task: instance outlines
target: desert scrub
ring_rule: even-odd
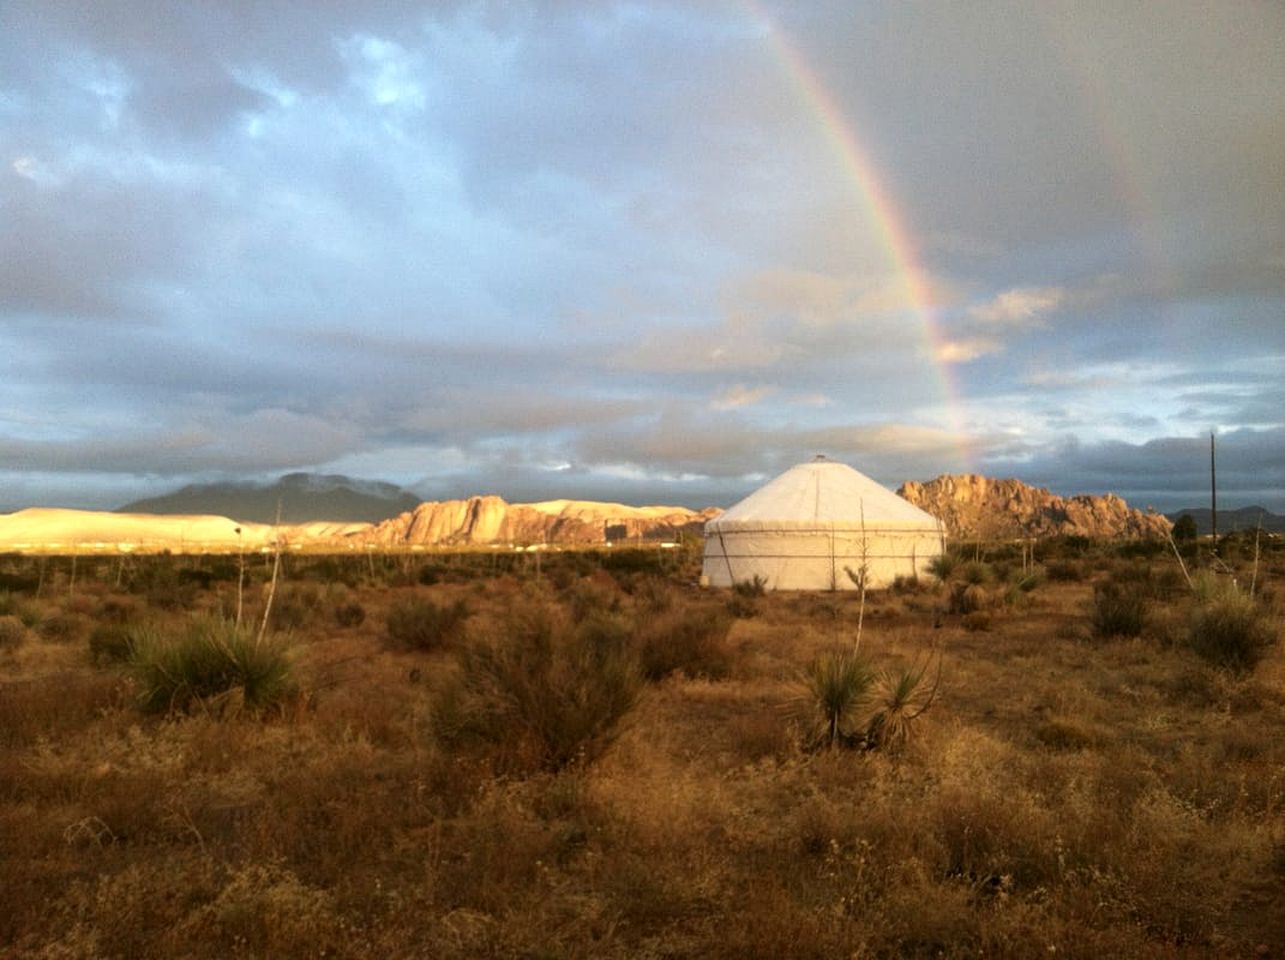
[[[732,619],[726,611],[713,606],[697,608],[680,608],[646,618],[638,627],[636,645],[641,672],[649,680],[658,680],[679,671],[688,676],[722,680],[730,673],[732,658],[728,640]]]
[[[462,638],[467,619],[472,612],[462,598],[452,603],[440,605],[428,598],[417,597],[397,602],[388,613],[386,624],[388,642],[391,646],[402,649],[426,652],[452,645]]]
[[[217,709],[246,710],[256,713],[283,708],[298,692],[286,643],[277,636],[260,636],[252,627],[220,618],[195,618],[171,632],[153,627],[137,627],[130,635],[129,665],[140,686],[139,704],[147,712],[185,712],[201,705]]]
[[[28,632],[27,628],[20,618],[12,614],[0,615],[0,650],[13,650],[18,648],[26,641]]]
[[[449,746],[479,744],[492,746],[501,767],[553,771],[594,761],[612,744],[639,697],[643,683],[633,655],[624,643],[605,642],[601,631],[574,631],[560,610],[546,605],[511,616],[495,634],[464,648],[459,655],[459,673],[454,683],[445,687],[433,704],[432,717],[437,735]]]
[[[132,648],[132,638],[133,630],[125,624],[108,622],[100,624],[94,628],[89,637],[88,644],[90,659],[97,665],[127,663],[130,659]]]
[[[1092,636],[1098,639],[1140,636],[1146,624],[1147,614],[1147,600],[1142,591],[1132,587],[1124,588],[1112,581],[1095,587],[1094,597],[1089,610],[1090,628]]]
[[[334,609],[334,618],[337,625],[341,627],[354,627],[359,626],[364,622],[366,615],[365,607],[358,601],[352,600],[338,602]]]
[[[1277,632],[1267,613],[1252,596],[1232,586],[1211,594],[1211,598],[1199,603],[1193,613],[1186,640],[1192,650],[1208,662],[1236,672],[1248,672],[1254,669],[1277,638]]]

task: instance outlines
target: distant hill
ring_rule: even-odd
[[[1218,530],[1220,535],[1236,531],[1253,531],[1261,525],[1262,531],[1272,533],[1285,533],[1285,516],[1273,513],[1259,506],[1253,506],[1232,510],[1218,510]],[[1173,522],[1183,515],[1189,515],[1194,517],[1199,535],[1209,535],[1212,531],[1211,512],[1210,508],[1187,508],[1165,515]]]
[[[1063,497],[1014,479],[994,479],[971,474],[943,475],[925,483],[911,481],[902,485],[896,493],[941,520],[949,536],[959,538],[1046,537],[1064,535],[1077,535],[1098,538],[1142,538],[1165,537],[1170,525],[1164,518],[1129,507],[1125,501],[1112,494]]]
[[[294,473],[283,476],[271,484],[230,482],[188,485],[171,494],[139,500],[122,506],[115,512],[167,515],[218,515],[244,522],[272,524],[277,520],[278,503],[281,523],[296,524],[318,521],[377,523],[414,509],[421,501],[419,497],[391,483],[360,480],[340,475]]]

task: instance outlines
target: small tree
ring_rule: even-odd
[[[1173,523],[1172,534],[1173,538],[1178,541],[1187,541],[1196,540],[1198,533],[1197,525],[1194,516],[1188,513],[1184,513]]]

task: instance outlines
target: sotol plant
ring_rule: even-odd
[[[198,618],[185,623],[176,633],[152,627],[136,627],[129,639],[129,665],[140,685],[139,704],[148,712],[182,712],[201,707],[221,712],[245,710],[256,714],[283,707],[298,691],[285,641],[273,636],[260,636],[252,627],[221,618]]]

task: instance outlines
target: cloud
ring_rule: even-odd
[[[981,327],[1008,330],[1029,329],[1040,324],[1044,316],[1060,305],[1065,297],[1065,290],[1055,287],[1026,287],[1006,290],[984,303],[974,305],[968,309],[967,316]]]
[[[757,404],[768,397],[778,392],[776,386],[766,385],[755,387],[750,387],[743,385],[735,385],[718,393],[710,402],[710,409],[720,411],[734,410],[752,406]]]

